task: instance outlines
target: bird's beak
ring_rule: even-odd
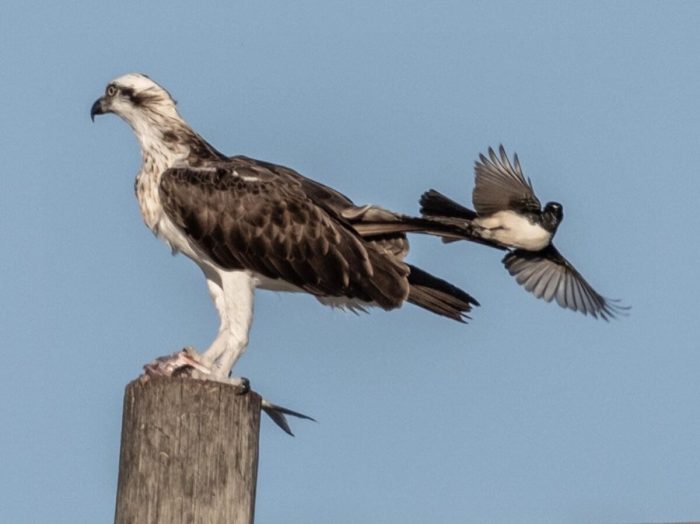
[[[91,108],[90,115],[93,122],[96,115],[104,114],[107,110],[105,107],[105,101],[104,97],[101,97],[95,101]]]

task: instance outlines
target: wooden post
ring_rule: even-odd
[[[221,383],[174,377],[163,378],[157,377],[145,381],[135,380],[128,385],[125,392],[115,524],[165,523],[253,524],[256,486],[261,399],[254,391],[240,396],[235,387]]]

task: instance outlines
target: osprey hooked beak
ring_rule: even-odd
[[[90,114],[91,120],[94,122],[95,115],[102,115],[110,110],[106,107],[107,103],[105,97],[101,97],[95,101],[91,108]]]

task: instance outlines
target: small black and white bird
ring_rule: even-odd
[[[597,293],[573,266],[552,244],[552,240],[563,218],[563,206],[558,202],[549,202],[542,208],[530,180],[524,177],[517,153],[511,162],[502,144],[498,154],[491,148],[475,162],[475,186],[473,192],[473,204],[476,211],[467,208],[432,189],[423,194],[420,200],[422,214],[427,217],[442,219],[448,223],[461,224],[464,228],[466,239],[510,250],[502,261],[510,274],[528,291],[549,302],[555,300],[562,307],[607,320],[629,309]],[[448,243],[455,238],[444,238]]]

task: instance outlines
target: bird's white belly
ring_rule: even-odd
[[[525,249],[529,251],[538,251],[546,247],[551,239],[551,234],[541,226],[512,211],[500,211],[488,217],[474,219],[474,224],[482,228],[480,232],[483,238],[496,241],[507,246]]]

